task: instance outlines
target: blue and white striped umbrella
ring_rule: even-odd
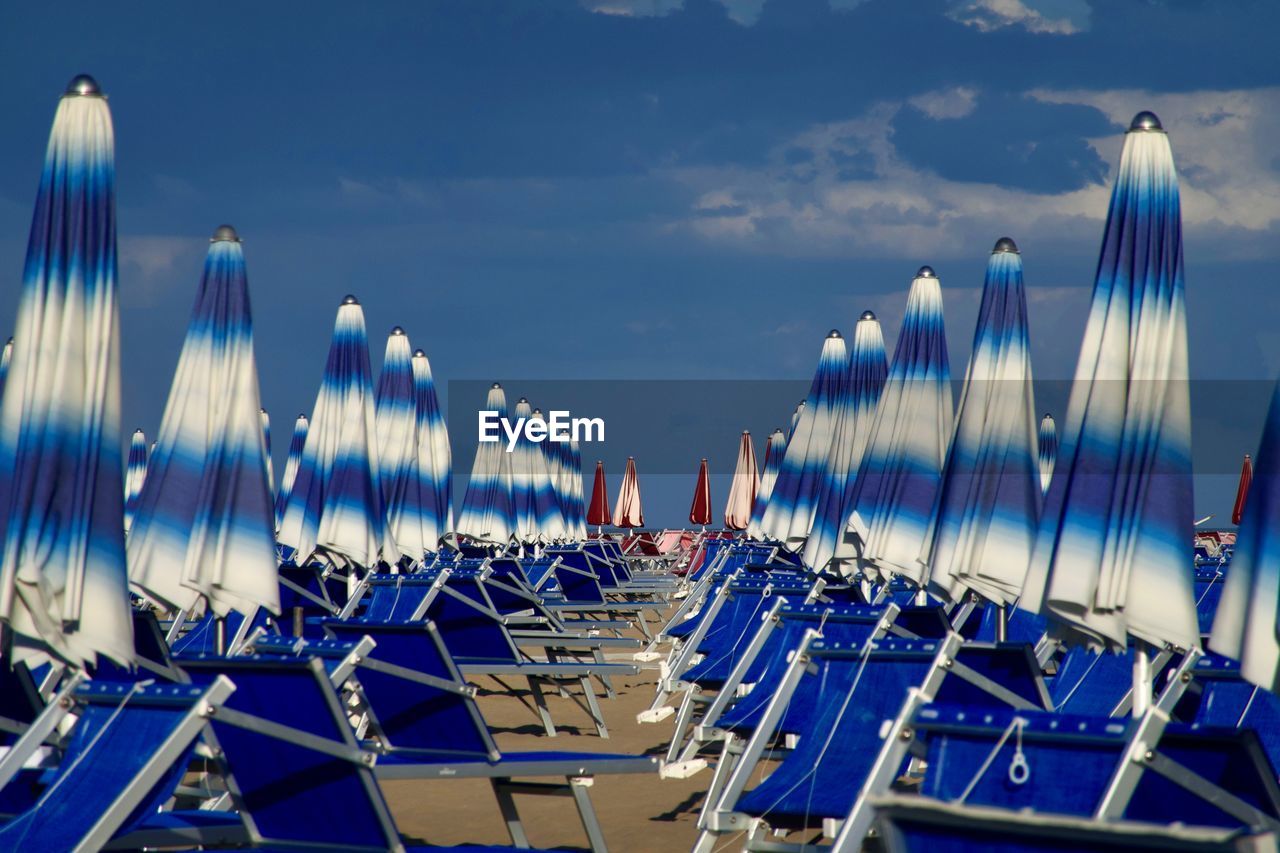
[[[1199,645],[1192,576],[1185,566],[1193,529],[1190,416],[1187,337],[1178,183],[1169,141],[1154,114],[1139,113],[1126,136],[1109,209],[1090,312],[1062,432],[1058,466],[1047,494],[1032,563],[1027,575],[1022,606],[1052,617],[1051,625],[1065,639],[1122,649],[1129,635],[1152,644]]]
[[[268,485],[274,503],[275,491],[275,483],[272,453],[271,427],[269,414],[265,408],[261,408],[259,412],[264,444],[266,449],[265,464]]]
[[[781,541],[792,549],[797,548],[807,539],[814,523],[819,495],[825,484],[840,414],[847,403],[850,379],[848,351],[840,332],[832,330],[824,342],[819,362],[807,397],[796,421],[762,523],[765,534]]]
[[[91,77],[76,77],[57,107],[37,195],[17,312],[14,349],[0,415],[0,541],[0,616],[12,631],[14,660],[35,664],[52,654],[75,665],[95,662],[99,654],[124,664],[134,657],[124,544],[122,451],[120,429],[120,374],[113,128],[107,102]]]
[[[305,445],[308,428],[308,420],[306,414],[299,414],[295,422],[280,486],[277,492],[275,504],[276,527],[280,526],[295,481],[298,468]]]
[[[126,533],[131,528],[145,480],[150,456],[150,446],[143,431],[139,428],[135,430],[132,436],[127,461],[125,480],[124,522]]]
[[[565,468],[564,479],[560,488],[562,493],[568,495],[568,515],[570,520],[568,534],[570,539],[582,541],[588,537],[588,530],[585,493],[583,482],[582,457],[580,443],[573,440],[568,443],[567,464]]]
[[[0,351],[0,400],[2,400],[13,349],[13,339],[11,336]]]
[[[506,544],[516,531],[511,455],[505,451],[505,442],[501,437],[498,441],[478,443],[472,470],[458,521],[458,532],[478,540]],[[500,420],[508,417],[505,395],[500,383],[494,383],[489,391],[485,406],[486,411],[495,412]]]
[[[568,526],[565,513],[566,501],[561,495],[559,485],[565,479],[563,470],[567,462],[566,458],[567,442],[555,442],[548,439],[536,444],[537,455],[534,465],[536,475],[535,488],[535,514],[542,542],[560,541],[568,538]],[[534,409],[530,418],[535,422],[548,423],[540,409]]]
[[[925,540],[953,426],[953,405],[940,284],[931,267],[921,267],[912,283],[892,363],[877,409],[869,439],[848,500],[850,512],[847,528],[861,541],[861,556],[874,568],[903,575],[918,583],[924,579],[919,557]]]
[[[1046,413],[1040,422],[1038,438],[1038,458],[1042,492],[1047,493],[1055,467],[1058,449],[1058,440],[1055,421],[1050,414]]]
[[[1209,646],[1214,651],[1240,661],[1242,677],[1273,693],[1280,692],[1280,533],[1280,384],[1276,384],[1253,468],[1253,477],[1238,530],[1235,547],[1213,623]]]
[[[800,400],[793,412],[787,432],[787,443],[790,443],[804,411],[806,407],[807,400]]]
[[[128,542],[129,574],[132,588],[168,611],[194,611],[202,597],[219,616],[233,609],[249,616],[257,606],[280,612],[273,504],[265,459],[267,451],[262,426],[258,377],[254,354],[251,312],[242,246],[233,228],[224,225],[217,229],[208,251],[200,285]]]
[[[316,556],[332,555],[339,560],[369,569],[381,562],[394,564],[399,554],[391,536],[379,481],[375,406],[364,315],[357,298],[346,296],[338,311],[324,374],[310,421],[305,446],[278,536],[280,542],[295,549],[299,565]]]
[[[388,337],[375,393],[377,453],[381,491],[391,532],[400,554],[412,560],[420,560],[427,550],[434,550],[435,542],[423,538],[421,482],[417,470],[418,445],[416,399],[410,341],[403,329],[396,325]]]
[[[803,553],[804,562],[816,569],[833,568],[839,572],[856,557],[853,541],[846,533],[846,521],[850,513],[853,482],[868,443],[877,405],[889,371],[881,326],[872,311],[865,311],[856,325],[853,345],[850,355],[850,391],[845,405],[840,413],[826,481],[820,493],[814,526]]]
[[[523,542],[536,542],[540,537],[537,497],[539,478],[538,469],[541,463],[541,448],[527,437],[521,428],[510,455],[511,459],[513,503],[515,524],[514,535]],[[533,409],[527,398],[520,397],[513,412],[517,423],[526,422],[532,417]]]
[[[957,412],[954,431],[933,512],[933,524],[919,559],[927,567],[930,589],[942,597],[958,600],[964,588],[971,589],[999,604],[1012,604],[1019,596],[1035,539],[1042,497],[1037,444],[1033,383],[1021,254],[1010,238],[998,240],[988,262],[970,360]]]
[[[761,524],[772,493],[786,448],[786,438],[781,428],[776,428],[767,439],[763,466],[761,471],[760,482],[753,508],[751,522],[748,528],[748,536],[757,540],[763,539],[764,535]]]
[[[417,470],[423,502],[421,508],[422,539],[430,552],[436,550],[440,540],[454,530],[450,439],[437,397],[430,363],[424,351],[420,349],[414,352],[412,362],[415,392],[415,405],[417,420]]]

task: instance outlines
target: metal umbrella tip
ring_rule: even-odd
[[[425,351],[421,349],[417,349],[413,353],[414,357],[418,357],[425,358],[426,356]]]
[[[1019,254],[1019,251],[1014,241],[1008,237],[1001,237],[996,242],[992,251],[993,254],[1002,253],[1008,253]]]
[[[400,326],[395,326],[391,331],[391,336],[404,336],[405,334],[404,330]]]
[[[494,382],[491,386],[491,390],[500,390],[502,387],[500,383],[496,382]]]
[[[875,321],[877,318],[873,311],[867,310],[862,313],[859,320],[868,321]]]
[[[526,397],[523,397],[519,398],[518,403],[523,403],[527,404],[529,402],[527,398]]]
[[[134,432],[135,435],[143,433],[143,430],[140,428],[136,428]]]
[[[936,274],[932,267],[926,265],[919,268],[916,275],[916,278],[936,278]]]
[[[98,83],[93,77],[87,74],[79,74],[71,80],[67,87],[65,94],[76,96],[101,96],[102,93]]]
[[[1150,111],[1144,110],[1135,115],[1129,127],[1129,132],[1146,131],[1163,131],[1162,125],[1157,115]]]
[[[358,300],[354,295],[348,294],[343,298],[342,303],[344,305],[358,305],[360,304]]]
[[[750,435],[750,431],[748,430],[743,430],[742,435],[747,436],[745,435]]]
[[[839,330],[834,329],[829,332],[827,337],[830,339],[836,339],[843,338]]]
[[[306,413],[300,413],[297,417],[298,419],[307,420],[307,416]]]
[[[217,228],[210,240],[211,243],[222,242],[240,242],[240,238],[233,226],[224,224]]]
[[[260,410],[260,414],[266,414],[267,410],[264,408],[260,407],[259,412]]]

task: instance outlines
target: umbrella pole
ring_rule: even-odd
[[[997,606],[996,635],[996,641],[1000,643],[1007,642],[1008,616],[1007,605],[1002,602]]]
[[[217,617],[215,620],[215,653],[220,656],[227,654],[226,621],[225,617]]]
[[[1151,667],[1150,645],[1143,641],[1136,642],[1133,672],[1133,691],[1132,714],[1134,718],[1141,718],[1146,714],[1152,705],[1153,692],[1153,679]]]

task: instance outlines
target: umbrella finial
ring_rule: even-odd
[[[748,430],[743,430],[742,435],[747,436],[745,435],[750,435],[750,431]]]
[[[1015,242],[1010,238],[1006,236],[998,239],[992,251],[992,254],[1003,253],[1008,253],[1019,254],[1018,248]]]
[[[877,318],[873,311],[867,310],[861,314],[860,319],[866,321],[875,321]]]
[[[65,94],[71,96],[80,96],[101,97],[102,93],[98,83],[93,77],[87,74],[79,74],[71,80],[67,87]]]
[[[1150,131],[1156,131],[1163,132],[1163,127],[1157,115],[1153,112],[1144,110],[1135,115],[1129,127],[1129,132]]]
[[[223,224],[216,229],[210,240],[211,243],[222,242],[240,242],[237,232],[231,225]]]
[[[925,265],[920,267],[916,274],[916,278],[935,278],[936,274],[932,267]]]
[[[143,432],[144,431],[140,428],[136,428],[134,431],[134,435],[142,434]]]
[[[360,304],[357,298],[353,294],[348,294],[343,298],[342,303],[344,305],[358,305]]]
[[[405,332],[401,326],[395,326],[391,331],[391,336],[404,336]]]
[[[413,354],[414,357],[420,357],[425,358],[426,356],[424,349],[416,349]]]
[[[832,339],[839,339],[843,337],[839,331],[840,330],[832,329],[827,336],[827,338]]]
[[[502,387],[500,383],[496,382],[494,382],[491,386],[491,390],[500,390]]]

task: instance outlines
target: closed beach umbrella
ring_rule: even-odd
[[[1239,479],[1237,492],[1233,506],[1232,517],[1232,524],[1240,525],[1253,477],[1253,467],[1250,455],[1245,454]]]
[[[280,542],[295,549],[298,565],[304,564],[313,556],[332,556],[339,561],[370,569],[381,561],[394,564],[399,555],[390,534],[379,479],[374,392],[363,311],[356,297],[348,295],[339,307],[321,386],[314,406],[303,452],[278,536]]]
[[[748,528],[748,535],[755,539],[762,539],[764,535],[761,525],[777,476],[786,447],[786,438],[781,428],[776,428],[767,439],[763,467],[753,508],[751,522]]]
[[[421,349],[414,351],[412,363],[417,421],[417,474],[419,478],[424,502],[421,511],[422,535],[430,550],[435,551],[440,540],[454,530],[452,486],[451,447],[447,429],[437,396],[429,360]]]
[[[849,388],[849,360],[845,341],[838,331],[832,330],[824,341],[819,362],[807,397],[796,421],[762,524],[764,532],[794,549],[803,544],[809,535],[815,519],[818,499],[825,482],[841,410],[846,405]]]
[[[283,517],[289,498],[291,494],[305,445],[309,422],[305,413],[301,413],[296,418],[292,434],[285,466],[282,476],[280,486],[277,492],[275,504],[276,524],[278,528]]]
[[[11,631],[14,660],[35,664],[53,655],[74,665],[93,664],[101,654],[123,665],[134,658],[124,543],[123,488],[120,424],[120,372],[114,177],[114,144],[111,115],[96,82],[84,75],[74,79],[58,106],[47,147],[28,244],[15,329],[15,343],[0,414],[0,580],[0,616]]]
[[[689,522],[704,527],[711,523],[711,508],[709,475],[706,458],[702,458],[700,464],[689,515]]]
[[[586,515],[586,520],[589,525],[597,526],[598,531],[603,525],[611,524],[612,518],[607,495],[607,484],[602,461],[597,461],[593,482],[593,486],[591,498]]]
[[[411,347],[408,337],[400,326],[395,326],[388,337],[382,365],[375,391],[375,414],[380,485],[389,526],[400,555],[419,561],[428,547],[422,536],[420,483],[417,473],[417,418]]]
[[[975,336],[933,516],[933,525],[921,554],[921,561],[928,569],[931,589],[942,597],[957,600],[965,587],[998,604],[1010,604],[1018,598],[1035,539],[1042,496],[1022,259],[1012,239],[998,240],[988,261]]]
[[[1257,455],[1252,492],[1243,512],[1232,558],[1213,623],[1209,646],[1214,651],[1240,661],[1242,677],[1271,692],[1280,692],[1280,525],[1280,387],[1278,383],[1273,394]]]
[[[479,540],[506,544],[516,532],[511,453],[506,453],[506,438],[500,435],[497,441],[478,443],[476,454],[458,522],[458,532]],[[497,413],[500,423],[508,418],[505,394],[500,384],[494,383],[489,390],[486,402],[486,411]]]
[[[275,482],[272,455],[272,448],[270,418],[266,409],[262,407],[259,411],[264,446],[266,450],[265,459],[265,464],[268,486],[271,491],[273,500],[275,492]]]
[[[806,407],[806,400],[800,400],[795,409],[791,417],[787,433],[787,440],[789,443],[794,434],[797,426]]]
[[[565,474],[566,481],[562,489],[569,496],[569,513],[571,520],[569,537],[584,541],[587,537],[587,519],[584,498],[581,448],[578,441],[572,439],[568,445],[568,464]],[[606,502],[604,514],[605,519],[609,516],[606,497]]]
[[[1091,306],[1060,443],[1058,464],[1048,492],[1021,606],[1051,616],[1051,628],[1063,639],[1123,650],[1129,635],[1149,643],[1193,647],[1199,642],[1192,573],[1184,567],[1193,532],[1190,413],[1179,190],[1169,140],[1153,113],[1139,113],[1127,133],[1110,203]]]
[[[279,612],[273,502],[267,472],[247,280],[242,246],[233,228],[224,225],[216,230],[207,255],[201,281],[128,542],[130,585],[168,612],[194,610],[202,597],[219,616],[233,609],[249,616],[258,605]]]
[[[744,531],[750,524],[751,515],[759,485],[759,475],[757,461],[752,440],[749,431],[744,431],[741,436],[739,450],[724,516],[725,529]]]
[[[567,502],[559,493],[561,482],[565,480],[562,470],[566,462],[562,449],[568,442],[553,442],[548,438],[533,443],[531,466],[533,472],[535,517],[540,541],[546,542],[565,540],[568,536],[568,527],[564,512]],[[531,423],[543,425],[541,434],[549,435],[549,428],[542,410],[534,408],[530,417]]]
[[[903,575],[920,584],[924,571],[919,559],[925,540],[953,426],[953,402],[939,279],[927,265],[919,270],[910,287],[905,313],[886,383],[878,404],[870,436],[849,499],[850,515],[846,527],[862,542],[862,557],[877,569]]]
[[[845,404],[840,410],[825,483],[820,492],[814,525],[803,552],[804,562],[816,569],[828,568],[833,562],[838,572],[856,556],[852,537],[846,535],[845,523],[849,515],[854,479],[868,443],[877,405],[888,373],[888,365],[881,325],[872,311],[865,311],[856,325],[853,344],[850,354],[850,382]]]
[[[11,336],[6,342],[0,352],[0,399],[2,399],[7,378],[9,367],[11,361],[14,341]]]
[[[132,435],[127,461],[125,480],[124,522],[126,532],[130,529],[137,510],[138,502],[146,476],[150,453],[150,446],[143,431],[137,428]]]
[[[522,427],[518,432],[514,446],[509,454],[512,472],[512,483],[515,526],[513,533],[522,541],[531,543],[538,540],[540,531],[538,507],[539,467],[541,463],[541,447],[530,439]],[[517,424],[528,422],[532,417],[533,409],[527,398],[521,397],[515,406],[514,415]]]
[[[634,457],[628,457],[627,463],[618,498],[615,504],[612,522],[615,527],[630,529],[644,527],[644,521],[638,479]]]
[[[1050,484],[1056,463],[1058,448],[1058,440],[1055,420],[1047,412],[1040,421],[1038,440],[1038,455],[1042,492],[1047,492]]]

